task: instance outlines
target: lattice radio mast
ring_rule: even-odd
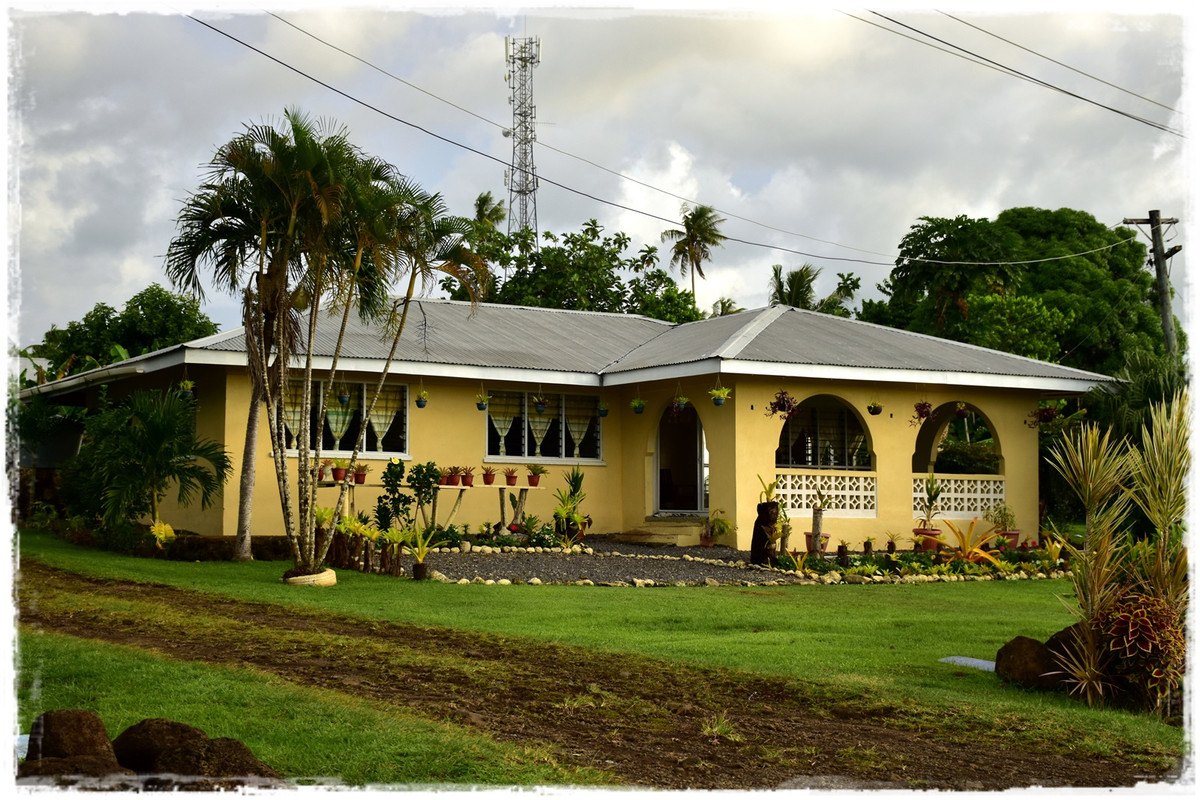
[[[511,89],[510,103],[512,107],[513,119],[512,129],[504,133],[511,136],[513,145],[510,169],[506,171],[505,180],[509,190],[508,231],[510,235],[527,227],[533,230],[536,244],[537,225],[536,202],[537,178],[532,147],[536,139],[535,123],[536,111],[533,101],[533,68],[540,63],[540,41],[538,37],[521,38],[505,37],[507,69],[506,81]]]

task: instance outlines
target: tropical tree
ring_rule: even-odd
[[[726,220],[718,215],[713,207],[705,205],[699,205],[689,210],[686,204],[681,207],[682,225],[681,229],[670,229],[661,233],[661,242],[674,242],[671,249],[671,265],[679,267],[682,276],[691,273],[691,290],[694,298],[695,294],[695,278],[697,274],[703,279],[703,263],[712,259],[712,247],[720,246],[728,238],[721,234],[719,228]]]
[[[733,299],[721,296],[713,305],[710,317],[724,316],[739,313],[745,310],[745,309],[737,305]]]
[[[160,505],[173,483],[178,487],[178,502],[186,507],[198,495],[203,509],[215,500],[231,469],[229,457],[219,443],[199,436],[195,430],[195,402],[174,389],[164,392],[142,390],[132,393],[119,408],[121,435],[107,437],[94,443],[103,451],[98,460],[105,486],[103,505],[107,524],[114,525],[129,518],[132,511],[148,505],[152,521],[160,522]]]
[[[821,273],[821,269],[807,263],[784,274],[782,265],[773,265],[767,300],[773,305],[784,305],[844,317],[850,317],[849,304],[860,287],[862,281],[852,274],[838,273],[839,281],[833,292],[821,299],[817,299],[815,284]]]

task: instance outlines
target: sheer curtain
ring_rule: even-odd
[[[508,455],[506,451],[506,437],[516,416],[520,414],[522,406],[522,395],[514,393],[504,393],[498,392],[492,396],[488,406],[489,417],[499,436],[500,456]]]
[[[535,411],[530,417],[530,426],[533,431],[534,439],[533,456],[539,455],[543,441],[553,421],[558,414],[560,399],[559,395],[552,395],[545,398],[547,402],[546,410],[540,414]]]
[[[289,382],[283,405],[284,423],[293,436],[293,447],[299,449],[300,445],[298,439],[302,417],[301,403],[302,399],[302,382]]]
[[[340,449],[340,442],[347,432],[355,414],[361,404],[361,386],[350,387],[350,400],[344,405],[340,404],[335,394],[331,399],[327,412],[327,420],[334,439],[332,449]]]
[[[377,438],[375,451],[383,451],[383,439],[391,425],[395,414],[402,409],[403,405],[404,394],[400,386],[385,386],[384,386],[369,416],[369,422],[374,431]]]
[[[568,396],[565,403],[565,415],[567,428],[574,443],[574,456],[578,458],[583,441],[591,421],[596,411],[596,402],[595,398],[579,396]]]

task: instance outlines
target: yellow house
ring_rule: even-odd
[[[385,364],[390,342],[379,332],[352,322],[333,382],[339,395],[320,429],[321,457],[347,457],[357,440],[371,472],[352,497],[356,511],[372,511],[380,489],[377,478],[390,458],[474,468],[475,486],[443,489],[442,510],[458,503],[453,522],[471,531],[508,513],[507,494],[519,489],[482,485],[483,468],[517,468],[524,488],[526,464],[540,464],[549,470],[539,487],[527,490],[526,511],[548,521],[564,471],[581,466],[592,533],[619,533],[665,543],[694,544],[709,510],[720,509],[736,526],[736,541],[721,542],[748,550],[762,483],[778,482],[778,497],[798,533],[806,529],[817,490],[825,494],[824,531],[857,547],[867,538],[911,534],[923,481],[933,468],[947,428],[962,413],[986,434],[996,457],[987,474],[941,474],[943,519],[971,519],[1001,501],[1010,505],[1026,538],[1036,537],[1038,518],[1038,431],[1028,423],[1040,400],[1080,394],[1109,377],[963,344],[779,305],[680,325],[634,316],[507,306],[414,299],[408,325],[375,411],[365,420],[362,412]],[[50,393],[59,402],[91,403],[103,384],[114,398],[136,388],[170,386],[185,377],[195,382],[199,434],[224,442],[234,462],[234,475],[214,508],[166,508],[162,516],[175,526],[208,535],[234,535],[250,391],[243,334],[240,328],[26,391]],[[258,441],[253,513],[255,535],[282,534],[279,499],[264,416]],[[314,340],[316,375],[326,382],[339,321],[330,320]],[[796,403],[789,414],[769,413],[780,391]],[[332,506],[338,489],[323,485],[317,503]],[[731,390],[727,401],[717,406],[709,394],[717,386]],[[285,410],[289,448],[299,423]],[[491,396],[485,411],[476,407],[479,392]],[[645,401],[640,414],[630,404]]]

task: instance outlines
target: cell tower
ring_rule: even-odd
[[[523,38],[505,37],[507,69],[506,80],[511,89],[510,103],[512,107],[513,119],[512,130],[504,132],[512,137],[513,145],[510,169],[506,171],[505,178],[509,193],[508,230],[510,235],[527,227],[534,231],[536,244],[537,225],[536,202],[537,178],[532,147],[536,139],[535,122],[536,111],[533,101],[533,68],[540,63],[540,41],[537,37]]]

